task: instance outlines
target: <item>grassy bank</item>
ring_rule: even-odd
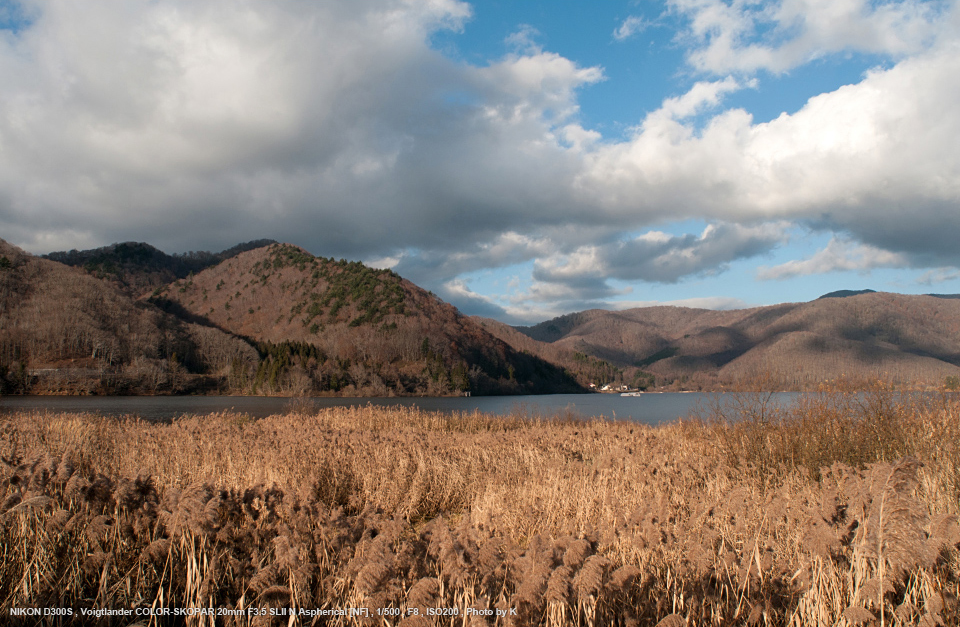
[[[775,408],[764,395],[741,395],[730,404],[705,409],[702,419],[655,429],[625,422],[499,418],[478,414],[447,416],[407,409],[333,408],[314,415],[295,411],[255,422],[233,413],[194,417],[163,425],[68,414],[20,414],[0,419],[2,559],[0,563],[0,616],[15,607],[123,608],[146,607],[223,607],[238,614],[216,618],[216,624],[525,625],[957,625],[960,572],[960,402],[950,397],[902,397],[879,386],[866,393],[833,389],[792,408]],[[255,616],[249,607],[306,610],[369,607],[371,619],[328,616]],[[427,617],[428,608],[458,608],[458,617]],[[399,616],[377,616],[377,608],[399,610]],[[134,618],[106,620],[128,626]]]

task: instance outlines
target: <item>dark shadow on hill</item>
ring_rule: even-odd
[[[180,303],[164,297],[158,296],[152,296],[146,301],[162,311],[171,315],[181,321],[207,327],[214,328],[229,333],[205,317],[192,313],[180,304]]]
[[[541,358],[525,352],[519,352],[514,354],[513,360],[516,365],[516,375],[519,380],[525,381],[530,393],[537,394],[566,393],[588,393],[588,389],[580,385],[572,374],[561,368]]]
[[[236,256],[241,253],[274,244],[275,240],[261,239],[239,244],[220,252],[195,251],[170,255],[145,242],[122,242],[95,249],[52,252],[42,257],[70,266],[80,268],[98,278],[111,280],[124,289],[135,294],[188,277]]]
[[[536,341],[551,343],[563,338],[575,328],[586,321],[587,319],[583,312],[579,312],[561,316],[532,326],[517,326],[512,328]]]

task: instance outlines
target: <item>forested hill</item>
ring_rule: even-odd
[[[207,392],[269,394],[410,395],[570,392],[583,391],[563,369],[511,348],[450,306],[388,270],[375,270],[357,262],[318,258],[296,247],[259,241],[219,253],[170,256],[146,244],[119,244],[96,250],[51,254],[49,259],[35,257],[2,241],[0,248],[0,393],[160,393]],[[133,294],[150,285],[156,286],[135,299]],[[182,276],[157,286],[163,276]],[[77,268],[53,261],[62,258]]]
[[[915,296],[875,292],[863,292],[811,301],[729,311],[719,311],[673,307],[653,307],[617,311],[591,310],[563,316],[534,326],[497,331],[495,323],[487,328],[529,351],[566,366],[596,359],[617,372],[607,379],[620,383],[648,385],[652,377],[658,386],[688,389],[713,389],[757,376],[771,376],[790,389],[809,389],[826,380],[844,377],[855,379],[883,378],[936,386],[957,384],[960,368],[960,301],[935,295]]]
[[[277,243],[273,240],[261,239],[240,244],[218,253],[202,251],[170,255],[144,242],[131,242],[117,243],[96,249],[63,251],[48,253],[44,258],[71,266],[81,268],[99,278],[108,280],[132,294],[139,295],[215,265],[240,253]]]
[[[92,251],[75,251],[38,258],[0,240],[0,393],[23,392],[72,393],[151,393],[204,392],[274,394],[424,394],[576,391],[580,388],[561,369],[512,349],[442,302],[389,271],[372,270],[358,263],[316,258],[296,247],[255,242],[213,255],[169,256],[146,244],[119,244]],[[171,275],[183,278],[154,288],[138,300],[130,294]],[[59,257],[78,268],[55,262]]]
[[[516,351],[447,304],[389,270],[376,270],[360,263],[316,257],[296,246],[280,244],[245,252],[201,272],[156,291],[149,300],[186,320],[200,320],[258,343],[266,361],[247,384],[256,389],[290,393],[305,391],[360,393],[367,395],[405,394],[500,393],[580,391],[574,380],[560,369],[539,358]]]
[[[118,244],[100,249],[35,257],[0,240],[0,392],[99,393],[165,393],[204,392],[271,394],[410,395],[565,392],[581,390],[590,383],[673,389],[716,389],[760,375],[771,377],[787,388],[806,389],[842,376],[854,379],[883,378],[939,386],[960,386],[960,300],[953,295],[909,296],[868,291],[836,293],[814,301],[730,311],[656,307],[618,311],[593,310],[569,314],[531,327],[511,327],[495,321],[464,317],[456,309],[390,271],[370,268],[360,263],[316,257],[294,246],[257,241],[222,252],[171,256],[145,244]]]
[[[256,350],[247,342],[211,326],[187,322],[166,313],[148,303],[135,300],[114,285],[79,269],[30,255],[0,240],[0,393],[123,394],[185,392],[220,388],[215,373],[227,371],[235,364],[254,369],[259,360]]]

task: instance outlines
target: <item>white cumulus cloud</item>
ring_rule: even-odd
[[[621,41],[628,39],[639,33],[644,31],[649,25],[647,21],[641,17],[637,16],[629,16],[613,31],[613,36],[616,40]]]
[[[960,214],[953,209],[960,203],[960,155],[953,145],[960,132],[960,45],[953,44],[904,60],[887,70],[873,70],[859,83],[811,98],[801,110],[758,125],[745,110],[731,109],[715,115],[699,130],[670,116],[671,103],[651,114],[627,141],[601,146],[587,155],[576,184],[582,196],[601,200],[608,211],[627,217],[661,215],[666,206],[677,219],[696,217],[728,221],[786,219],[847,233],[866,244],[915,257],[920,262],[942,265],[960,263],[960,256],[952,235],[960,226]]]
[[[763,267],[758,270],[758,278],[766,280],[781,280],[800,276],[841,271],[855,271],[864,272],[875,268],[890,267],[899,267],[910,265],[906,256],[869,246],[833,238],[826,247],[807,259],[790,261],[773,267]]]
[[[948,16],[953,8],[950,4],[929,1],[903,0],[872,2],[868,0],[782,0],[771,2],[728,2],[724,0],[669,0],[672,10],[688,19],[687,39],[691,46],[687,60],[698,69],[715,73],[768,71],[780,73],[829,54],[847,51],[888,55],[902,57],[922,51],[938,38],[956,35],[955,24]]]
[[[767,279],[824,271],[899,265],[948,273],[959,266],[960,186],[960,12],[957,1],[778,0],[770,3],[712,0],[669,0],[669,11],[684,24],[676,43],[685,49],[692,85],[634,124],[628,137],[605,137],[579,117],[579,94],[608,75],[536,44],[536,32],[521,28],[499,56],[476,64],[449,58],[431,46],[433,34],[468,29],[473,8],[456,0],[251,0],[244,2],[23,0],[17,14],[29,17],[0,40],[0,235],[36,253],[144,239],[169,251],[222,248],[260,236],[290,241],[319,254],[376,260],[425,285],[477,303],[460,276],[480,269],[525,264],[534,268],[531,289],[508,304],[516,315],[624,295],[612,280],[668,283],[717,272],[738,259],[758,257],[779,246],[791,224],[840,235],[813,258],[763,270]],[[748,111],[724,105],[736,91],[763,86],[764,72],[785,73],[817,58],[846,52],[875,54],[884,62],[855,83],[810,98],[800,109],[758,124]],[[669,235],[661,225],[689,219],[713,225],[702,233]],[[633,36],[645,23],[625,19],[614,35]]]

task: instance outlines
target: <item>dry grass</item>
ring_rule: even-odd
[[[162,425],[69,414],[18,414],[0,420],[0,540],[0,616],[13,607],[72,606],[78,608],[185,607],[329,609],[366,606],[373,617],[227,616],[215,624],[510,625],[925,625],[958,624],[960,469],[960,403],[948,397],[922,401],[877,388],[870,397],[833,390],[794,410],[758,411],[759,398],[742,397],[736,422],[712,421],[652,428],[625,422],[497,418],[476,413],[450,416],[405,409],[337,408],[310,415],[297,411],[256,421],[232,413],[193,417]],[[435,607],[459,608],[458,617],[426,616]],[[376,608],[398,608],[399,616],[376,616]],[[467,608],[494,613],[464,618]],[[514,607],[518,615],[495,616]]]

